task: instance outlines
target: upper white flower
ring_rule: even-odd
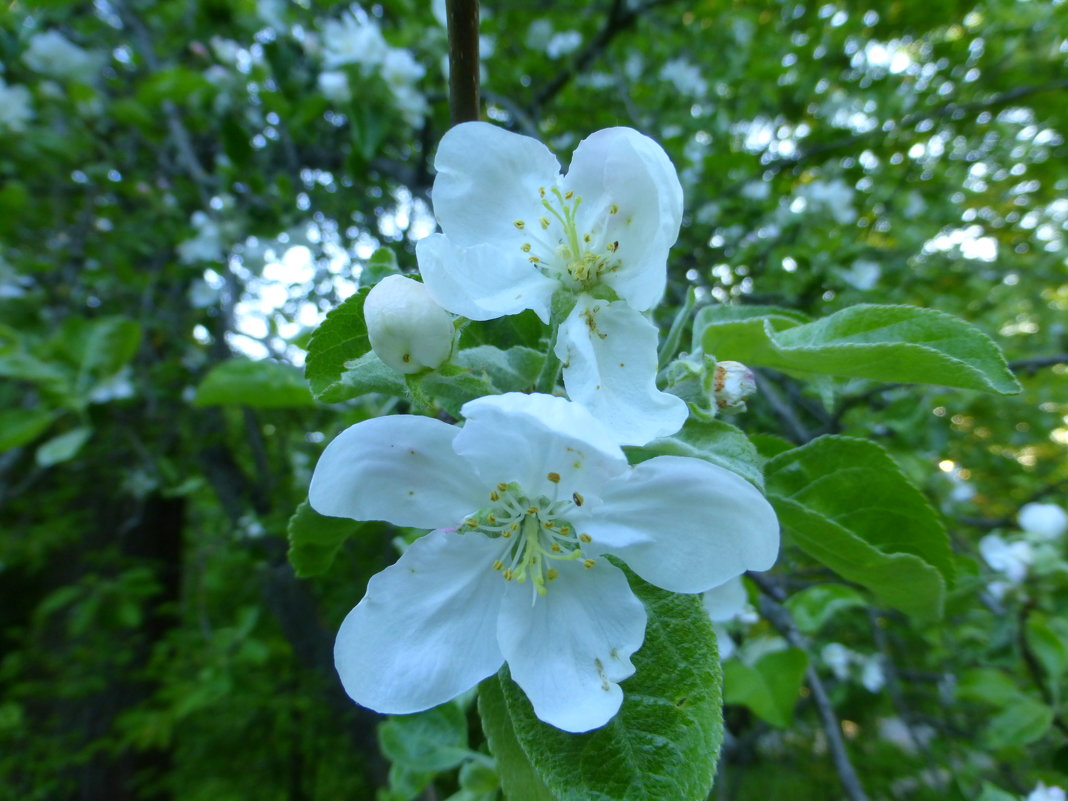
[[[656,388],[658,330],[640,314],[658,303],[665,289],[667,253],[677,239],[682,215],[682,192],[674,166],[656,142],[629,128],[610,128],[593,133],[578,145],[566,176],[552,153],[539,141],[474,121],[454,127],[442,138],[435,161],[434,210],[443,232],[419,241],[416,254],[428,289],[445,309],[475,320],[486,320],[531,309],[549,323],[553,297],[556,292],[571,293],[576,304],[560,327],[554,353],[564,363],[563,376],[567,393],[608,423],[623,444],[639,444],[676,432],[687,417],[685,402]]]
[[[423,416],[388,416],[357,423],[328,445],[315,469],[309,492],[310,504],[322,514],[435,530],[411,544],[399,561],[371,579],[365,597],[344,620],[335,645],[335,662],[346,691],[356,702],[382,713],[413,713],[443,703],[495,673],[505,661],[541,719],[566,731],[581,732],[604,725],[617,711],[623,698],[618,683],[634,672],[630,657],[642,644],[647,615],[621,570],[602,557],[614,553],[644,580],[675,593],[701,593],[749,569],[769,569],[778,551],[778,524],[769,503],[748,482],[731,472],[693,457],[660,456],[631,467],[611,433],[583,407],[558,397],[513,393],[476,399],[463,406],[463,429]]]
[[[1068,515],[1063,508],[1055,504],[1039,503],[1027,503],[1019,511],[1017,519],[1021,529],[1041,540],[1054,540],[1061,536],[1068,527]]]
[[[1058,786],[1047,786],[1040,780],[1036,786],[1026,798],[1026,801],[1066,801],[1066,791]]]

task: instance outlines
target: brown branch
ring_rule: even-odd
[[[791,646],[801,649],[809,657],[806,669],[806,679],[826,734],[834,765],[845,793],[849,801],[868,801],[868,797],[849,758],[842,735],[841,726],[825,688],[813,664],[810,642],[797,628],[788,610],[780,603],[784,598],[784,594],[766,575],[750,572],[749,576],[762,592],[760,611]]]
[[[468,121],[480,120],[479,80],[479,0],[447,0],[446,10],[449,41],[450,87],[450,112],[453,126]]]

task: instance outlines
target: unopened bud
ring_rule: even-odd
[[[713,380],[713,392],[717,409],[733,411],[743,411],[747,408],[745,401],[756,392],[756,385],[754,373],[743,364],[735,361],[720,361],[715,365]]]
[[[401,373],[410,374],[438,367],[449,358],[452,350],[454,329],[450,315],[435,302],[423,284],[401,275],[390,275],[373,287],[365,300],[364,315],[370,343],[375,352],[384,363]]]

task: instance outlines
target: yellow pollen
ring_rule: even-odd
[[[565,536],[569,534],[571,530],[570,527],[565,525],[560,528],[560,533]]]
[[[509,525],[509,526],[508,530],[513,532],[518,530],[519,526],[519,522],[514,522]]]
[[[478,523],[474,518],[469,518],[464,521],[464,525],[471,528],[478,528]]]
[[[583,239],[585,243],[589,243],[591,241],[591,237],[588,233],[583,236]]]
[[[588,543],[592,542],[592,538],[587,533],[583,533],[579,535],[580,542],[581,541],[584,543]]]
[[[535,263],[535,264],[540,262],[540,259],[536,256],[532,256],[527,260],[531,263]]]
[[[572,497],[574,502],[577,506],[582,506],[584,502],[583,498],[578,492],[574,492]]]
[[[586,570],[592,568],[595,564],[595,560],[588,558],[583,561],[583,566]]]
[[[570,190],[565,193],[564,198],[568,200],[570,200],[574,195],[573,191],[570,191]]]
[[[560,553],[562,550],[559,544],[557,543],[553,543],[551,547],[552,552],[556,553]]]
[[[494,561],[493,566],[495,570],[502,570],[504,565],[502,561],[498,559]]]
[[[498,483],[497,487],[496,487],[498,491],[503,492],[507,490],[507,484],[503,482],[499,483]]]
[[[609,207],[610,214],[614,214],[618,213],[619,209],[618,205],[614,203]]]
[[[509,581],[513,578],[513,573],[512,569],[506,569],[502,574],[505,580]]]
[[[526,511],[528,515],[534,515],[537,513],[538,509],[536,506],[530,506]]]
[[[512,530],[504,530],[501,535],[504,538],[510,538],[512,535]]]
[[[550,225],[550,220],[546,217],[542,217],[538,219],[543,229],[547,229]]]
[[[546,571],[546,579],[550,581],[557,579],[559,575],[558,571],[554,568],[551,568]]]
[[[516,228],[522,230],[525,226],[525,222],[520,219],[516,219],[513,224],[514,224]]]
[[[544,522],[543,525],[544,528],[549,530],[553,529],[555,525],[553,521],[549,520]]]
[[[548,480],[553,483],[559,483],[561,478],[559,474],[555,472],[550,472],[546,475]]]
[[[521,245],[521,250],[528,253],[531,251],[532,247],[533,246],[529,243],[525,243]]]
[[[495,490],[490,493],[489,497],[491,501],[495,502],[499,500],[500,496],[498,492]]]
[[[545,196],[546,191],[545,187],[539,187],[539,195],[544,198]]]

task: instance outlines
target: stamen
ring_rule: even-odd
[[[579,534],[579,540],[584,543],[588,543],[592,542],[592,537],[586,533]]]
[[[516,219],[513,224],[518,229],[522,230],[525,226],[525,222],[520,219]]]
[[[550,220],[546,217],[543,216],[538,219],[543,229],[547,229],[551,225]]]
[[[582,506],[584,502],[583,498],[578,492],[574,492],[572,496],[574,502],[576,506]]]
[[[500,499],[500,495],[498,491],[495,490],[490,493],[489,497],[492,502],[496,502]]]
[[[609,209],[609,213],[614,215],[618,213],[619,209],[618,205],[614,203],[610,205]]]
[[[595,560],[587,558],[583,562],[583,566],[586,570],[592,568],[595,564]]]
[[[550,472],[546,475],[548,480],[553,483],[559,483],[561,478],[559,473],[554,472]]]
[[[531,251],[532,247],[531,243],[525,243],[523,244],[522,244],[520,249],[524,252],[530,253],[529,252]]]
[[[551,568],[546,571],[546,579],[550,581],[555,580],[559,575],[558,571],[554,568]]]

